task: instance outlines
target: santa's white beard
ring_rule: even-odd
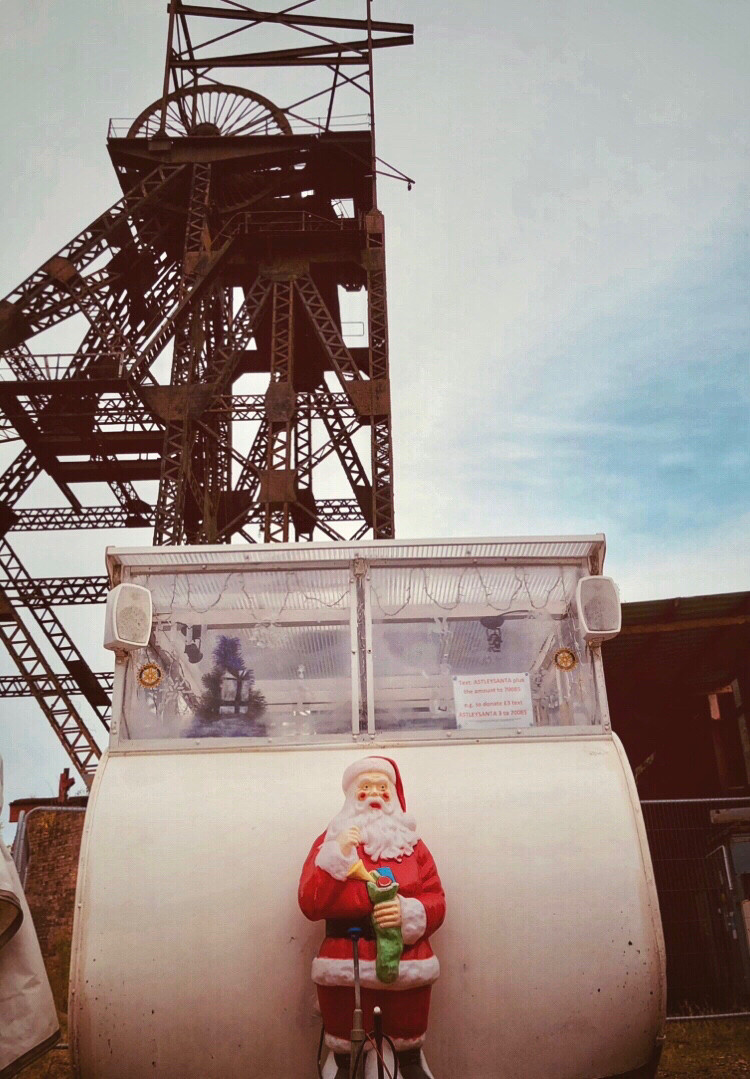
[[[327,838],[335,839],[342,833],[353,827],[358,828],[362,837],[362,844],[366,853],[373,861],[386,860],[399,860],[403,857],[412,854],[419,838],[413,818],[402,811],[399,803],[392,803],[379,810],[361,807],[353,799],[347,798],[343,809],[331,822],[327,831]]]

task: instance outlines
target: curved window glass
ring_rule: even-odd
[[[581,642],[575,600],[577,582],[586,570],[579,562],[556,564],[544,559],[530,564],[441,558],[372,562],[357,558],[334,567],[239,569],[224,574],[193,568],[173,573],[135,573],[130,579],[151,590],[155,618],[149,647],[129,655],[120,741],[234,738],[299,743],[383,735],[387,738],[444,732],[475,736],[588,727],[602,723],[593,652]]]
[[[589,653],[578,644],[573,599],[579,573],[576,568],[552,566],[526,567],[507,566],[471,567],[373,567],[370,576],[374,718],[376,731],[451,729],[487,731],[527,727],[585,725],[595,722],[593,671]]]
[[[349,572],[330,570],[323,573],[299,572],[157,575],[137,579],[151,590],[154,603],[154,624],[149,647],[131,655],[127,672],[123,736],[134,739],[242,737],[303,740],[313,735],[352,733],[351,617]]]

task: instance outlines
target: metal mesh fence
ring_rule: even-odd
[[[669,1016],[747,1012],[750,1007],[750,950],[747,945],[750,922],[750,872],[743,872],[746,866],[750,871],[750,798],[644,801],[642,805],[651,851],[665,937],[667,963],[668,1009]]]

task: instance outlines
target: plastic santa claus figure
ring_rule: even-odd
[[[348,1079],[350,1044],[354,1004],[352,943],[348,930],[356,926],[360,931],[359,960],[365,1031],[373,1031],[373,1007],[381,1007],[384,1031],[394,1042],[403,1079],[428,1079],[422,1048],[427,1028],[431,988],[440,971],[428,939],[441,925],[445,914],[445,899],[436,865],[406,809],[402,781],[395,761],[371,755],[349,766],[343,774],[344,807],[314,843],[303,868],[299,888],[299,904],[309,920],[326,920],[326,936],[312,967],[328,1047],[333,1050],[338,1068],[335,1079]]]

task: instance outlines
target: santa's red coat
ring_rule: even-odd
[[[419,840],[412,854],[397,860],[371,860],[361,847],[346,858],[335,839],[326,840],[323,833],[314,843],[303,868],[299,886],[299,905],[310,920],[326,919],[355,924],[369,919],[372,909],[365,882],[347,879],[346,872],[359,856],[367,869],[390,868],[399,886],[399,896],[402,901],[402,931],[404,946],[397,980],[386,986],[377,979],[375,971],[376,941],[362,939],[359,943],[360,971],[366,1030],[372,1030],[372,1009],[377,1004],[383,1013],[384,1029],[395,1041],[398,1049],[421,1044],[426,1030],[431,986],[439,975],[439,966],[428,939],[441,925],[445,915],[445,897],[434,860],[425,844]],[[315,982],[329,1046],[344,1051],[351,1032],[353,1004],[353,977],[352,944],[346,937],[326,937],[312,966],[312,977]]]

